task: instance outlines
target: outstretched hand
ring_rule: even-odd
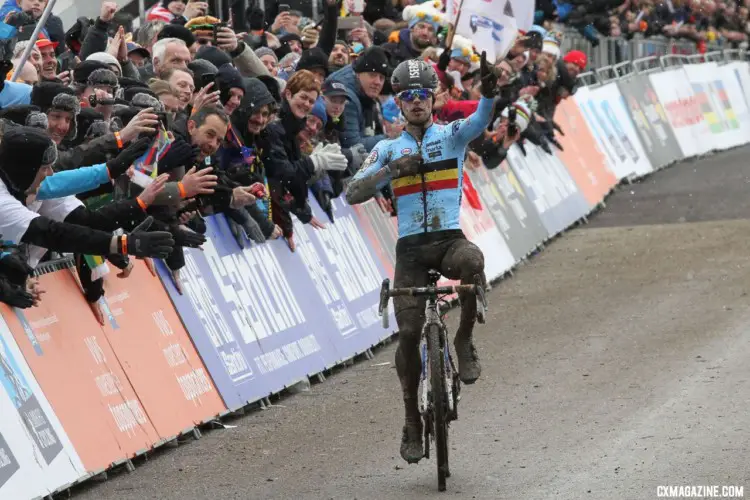
[[[487,98],[494,98],[498,92],[497,84],[498,78],[493,69],[488,64],[486,60],[486,53],[484,50],[481,55],[480,66],[481,94]]]

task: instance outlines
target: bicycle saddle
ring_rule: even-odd
[[[436,286],[441,277],[441,273],[438,271],[434,269],[430,269],[429,271],[428,269],[428,277],[430,286]]]

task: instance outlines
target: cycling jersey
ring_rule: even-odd
[[[376,186],[381,189],[390,183],[397,201],[399,238],[417,234],[460,229],[459,219],[463,176],[463,167],[467,145],[487,128],[492,116],[493,100],[482,97],[476,111],[468,118],[445,125],[432,124],[425,132],[421,141],[417,141],[413,136],[405,131],[396,139],[379,141],[359,171],[352,179],[352,185],[376,175],[390,163],[404,156],[421,154],[425,164],[421,174],[394,178],[388,176]]]

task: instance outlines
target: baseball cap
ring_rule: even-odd
[[[346,96],[348,95],[344,84],[338,81],[328,80],[330,81],[325,82],[323,89],[323,95],[327,97]]]
[[[149,51],[141,46],[133,42],[128,42],[127,47],[128,55],[133,53],[137,53],[146,58],[150,57]]]
[[[42,38],[42,35],[40,35],[40,38],[35,42],[35,46],[39,49],[45,48],[47,47],[51,47],[55,49],[57,48],[59,44],[58,42],[54,42],[47,38]]]

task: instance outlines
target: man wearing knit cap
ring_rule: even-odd
[[[88,56],[86,60],[89,61],[96,61],[101,62],[106,64],[111,71],[115,73],[118,78],[122,76],[122,66],[114,56],[105,52],[98,52]]]
[[[196,54],[195,60],[199,59],[208,61],[218,68],[226,64],[232,64],[232,59],[227,53],[216,47],[205,45],[200,48]]]
[[[377,102],[390,70],[386,54],[381,47],[370,47],[361,53],[354,63],[332,74],[328,79],[340,82],[345,86],[349,100],[346,105],[344,114],[345,126],[341,136],[341,145],[345,148],[350,148],[357,144],[362,144],[368,152],[380,141],[384,138],[377,110]]]
[[[445,16],[426,3],[421,5],[410,5],[403,10],[403,17],[409,27],[400,31],[396,42],[390,42],[383,45],[383,49],[389,54],[391,65],[394,67],[406,60],[417,58],[421,55],[422,51],[431,46],[436,45],[436,35],[438,31],[445,23]]]
[[[257,56],[266,68],[269,73],[274,77],[278,75],[279,63],[279,59],[275,53],[271,48],[267,47],[260,47],[254,51],[256,56]]]
[[[567,53],[563,59],[567,70],[571,77],[577,78],[580,73],[585,71],[587,64],[587,56],[583,51],[573,50]]]
[[[315,46],[314,48],[305,50],[302,52],[300,60],[298,61],[296,69],[299,71],[305,69],[314,73],[318,78],[321,85],[329,73],[328,62],[328,57],[323,50]]]
[[[348,65],[351,61],[351,47],[344,40],[337,40],[329,57],[329,67],[331,71],[337,71]]]

